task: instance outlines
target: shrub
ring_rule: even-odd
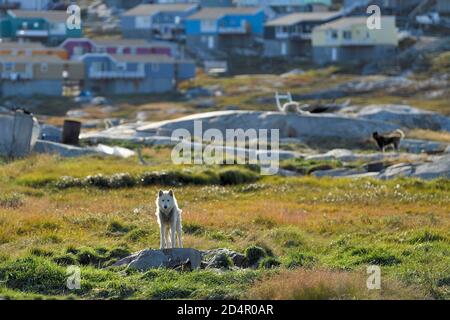
[[[149,235],[149,231],[141,229],[136,229],[131,231],[130,231],[127,236],[127,240],[128,239],[131,241],[138,241],[148,236]]]
[[[124,225],[124,224],[118,221],[114,221],[110,222],[107,228],[107,232],[111,234],[124,233],[126,233],[133,229],[131,226]]]
[[[109,178],[105,176],[102,174],[99,174],[95,175],[88,176],[83,180],[83,184],[84,184],[88,186],[94,186],[100,188],[108,188],[109,186]]]
[[[259,177],[257,174],[251,171],[246,170],[234,169],[224,169],[219,172],[219,176],[220,182],[223,185],[232,185],[246,183],[251,183],[256,181]]]
[[[0,195],[0,207],[7,208],[15,209],[21,207],[23,204],[23,195],[18,193],[11,193],[13,194]]]
[[[134,177],[127,173],[119,173],[113,175],[109,177],[109,187],[112,188],[123,188],[132,187],[136,185],[136,180]]]
[[[74,265],[78,264],[78,260],[76,256],[72,254],[68,253],[57,256],[55,256],[52,260],[59,265],[67,266],[68,265]]]
[[[429,230],[422,230],[413,235],[410,240],[410,243],[422,243],[440,241],[447,241],[446,237],[443,236],[436,232]]]
[[[249,263],[249,265],[253,265],[259,262],[260,260],[261,259],[267,256],[266,252],[263,248],[256,246],[251,246],[245,249],[245,255]]]
[[[200,235],[204,233],[205,231],[204,227],[200,225],[193,223],[184,223],[183,226],[183,232],[187,234],[198,235]]]
[[[281,265],[281,264],[278,259],[277,259],[273,257],[264,257],[259,263],[259,268],[269,269],[274,268],[275,268]]]
[[[69,176],[65,176],[61,178],[54,183],[55,187],[59,189],[65,189],[75,187],[81,187],[83,186],[83,182],[81,179],[75,178]]]
[[[296,251],[296,252],[289,252],[283,260],[283,264],[288,268],[306,267],[310,267],[314,265],[316,261],[316,259],[312,256],[308,254]]]
[[[46,258],[32,256],[11,262],[9,261],[5,262],[0,265],[0,281],[4,283],[8,288],[20,290],[20,291],[44,294],[62,294],[66,289],[66,274],[65,269],[45,259]]]

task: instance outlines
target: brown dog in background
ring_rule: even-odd
[[[405,135],[403,131],[399,129],[398,129],[393,132],[386,135],[382,135],[377,132],[373,132],[372,136],[373,138],[376,142],[380,150],[384,152],[387,146],[392,146],[394,150],[399,151],[400,144],[401,140],[405,137]]]

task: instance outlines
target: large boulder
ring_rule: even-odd
[[[389,179],[401,176],[404,177],[412,177],[424,179],[450,178],[450,154],[444,154],[446,155],[433,157],[430,162],[416,163],[400,163],[389,167],[384,170],[379,176],[379,178],[384,179]]]
[[[263,129],[279,129],[280,138],[299,138],[307,144],[318,145],[331,145],[338,146],[359,145],[367,142],[370,138],[373,131],[388,131],[398,129],[397,125],[366,119],[362,119],[332,114],[302,114],[274,112],[244,111],[219,111],[196,114],[172,120],[151,123],[137,128],[137,134],[142,136],[151,135],[171,135],[175,129],[186,129],[191,135],[195,137],[194,123],[201,120],[202,134],[208,129],[218,129],[225,138],[227,129],[241,129],[245,130],[252,129],[258,130]]]
[[[422,164],[417,166],[412,176],[415,177],[425,179],[446,178],[450,178],[450,155],[446,155],[444,156],[437,157],[431,162]]]
[[[405,139],[401,141],[401,148],[406,149],[408,152],[413,153],[426,153],[430,154],[441,153],[445,152],[445,151],[448,146],[447,144],[439,142],[422,140],[414,139]]]
[[[55,154],[59,155],[63,157],[76,157],[99,153],[92,149],[84,148],[79,147],[55,142],[42,140],[37,140],[37,141],[33,150],[34,152],[39,153]]]
[[[197,269],[201,267],[202,257],[202,253],[196,249],[188,248],[175,248],[171,249],[161,249],[163,250],[146,249],[133,254],[118,261],[111,266],[120,266],[127,265],[129,268],[144,271],[154,268],[178,268]]]
[[[419,109],[406,105],[371,105],[363,108],[358,112],[358,117],[362,119],[366,119],[391,123],[402,127],[411,129],[418,128],[422,129],[439,130],[450,131],[450,118],[436,113]]]

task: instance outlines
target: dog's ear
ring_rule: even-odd
[[[169,193],[169,194],[172,198],[174,194],[172,190],[170,188]]]
[[[159,190],[159,196],[162,196],[163,194],[163,190]]]

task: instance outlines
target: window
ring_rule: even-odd
[[[214,20],[202,20],[201,23],[201,31],[204,32],[215,32],[216,30],[216,21]]]
[[[40,67],[42,73],[46,73],[48,70],[48,64],[46,63],[42,63]]]
[[[334,30],[332,30],[331,33],[331,38],[334,39],[338,39],[338,32]]]
[[[160,65],[157,63],[152,63],[151,66],[152,71],[154,72],[158,72],[160,68]]]
[[[26,22],[22,22],[22,29],[27,29],[28,25],[28,23]]]
[[[343,34],[343,38],[347,40],[351,40],[352,38],[352,32],[350,31],[344,31]]]
[[[120,71],[126,71],[127,68],[126,63],[118,63],[117,66],[117,70]]]
[[[3,66],[3,71],[6,72],[13,72],[15,68],[15,67],[14,63],[4,63]]]
[[[38,22],[34,22],[33,24],[33,28],[37,29],[38,27],[39,29],[39,23]]]

